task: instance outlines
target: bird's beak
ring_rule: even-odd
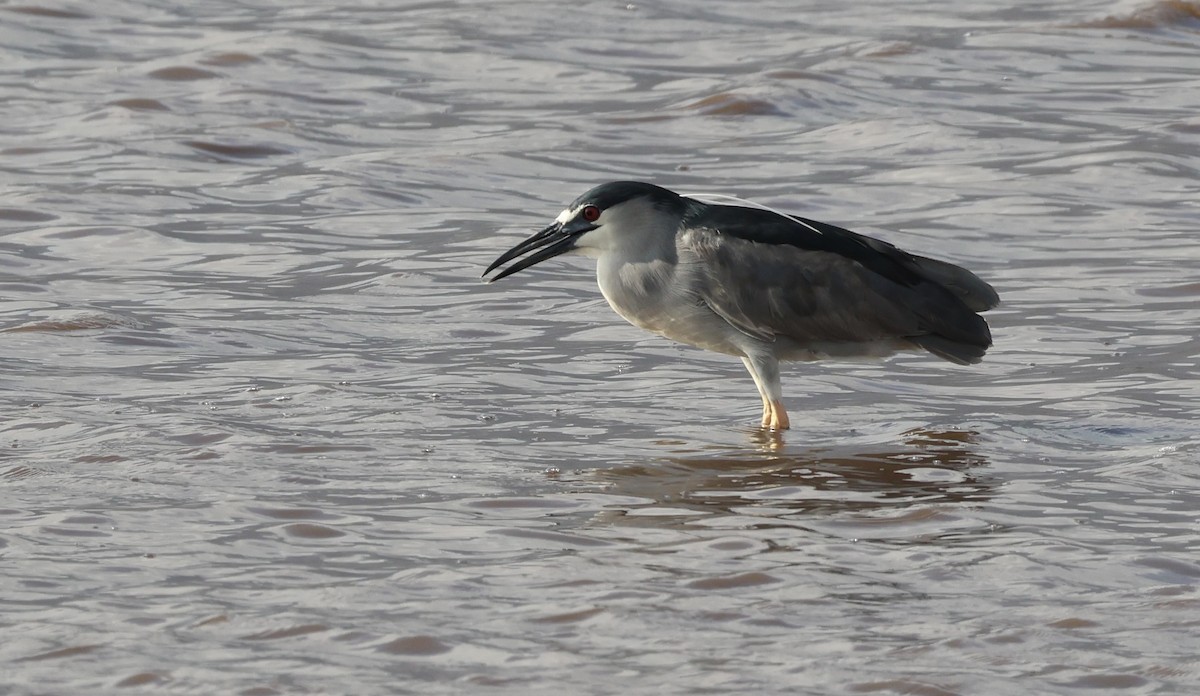
[[[482,275],[486,275],[505,263],[535,250],[540,250],[516,262],[487,281],[493,282],[566,252],[574,248],[576,239],[581,235],[596,228],[596,225],[580,221],[566,223],[556,222],[529,237],[504,253],[487,268]]]

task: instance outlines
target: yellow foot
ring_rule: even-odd
[[[790,429],[790,421],[785,409],[781,401],[772,401],[773,411],[771,428],[775,431]]]
[[[781,401],[772,401],[770,402],[764,402],[764,409],[761,424],[761,428],[776,431],[785,430],[790,428],[790,421]]]

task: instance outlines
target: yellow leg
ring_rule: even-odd
[[[741,359],[754,380],[763,402],[761,428],[775,431],[781,431],[790,428],[790,422],[780,397],[781,393],[779,382],[778,361],[771,355],[766,354],[753,357],[748,356]]]

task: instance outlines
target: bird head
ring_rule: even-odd
[[[553,223],[514,246],[499,257],[484,271],[484,276],[513,259],[522,258],[493,277],[488,282],[493,282],[561,254],[577,250],[596,256],[623,245],[634,245],[636,237],[657,229],[668,229],[673,233],[678,224],[685,199],[671,191],[648,183],[620,181],[597,186],[578,198],[562,211]]]

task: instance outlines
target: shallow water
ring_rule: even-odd
[[[0,381],[0,658],[3,693],[730,693],[881,694],[1194,693],[1199,689],[1200,563],[1197,521],[1200,162],[1200,5],[1149,3],[891,4],[707,3],[412,3],[402,7],[252,2],[0,6],[0,178]],[[482,267],[588,187],[613,178],[649,179],[685,191],[723,191],[841,225],[971,268],[998,288],[1005,304],[987,315],[997,343],[982,365],[964,369],[924,356],[791,368],[784,379],[794,429],[778,439],[755,430],[760,402],[740,363],[645,335],[615,318],[596,291],[589,261],[561,258],[491,286],[477,281]]]

